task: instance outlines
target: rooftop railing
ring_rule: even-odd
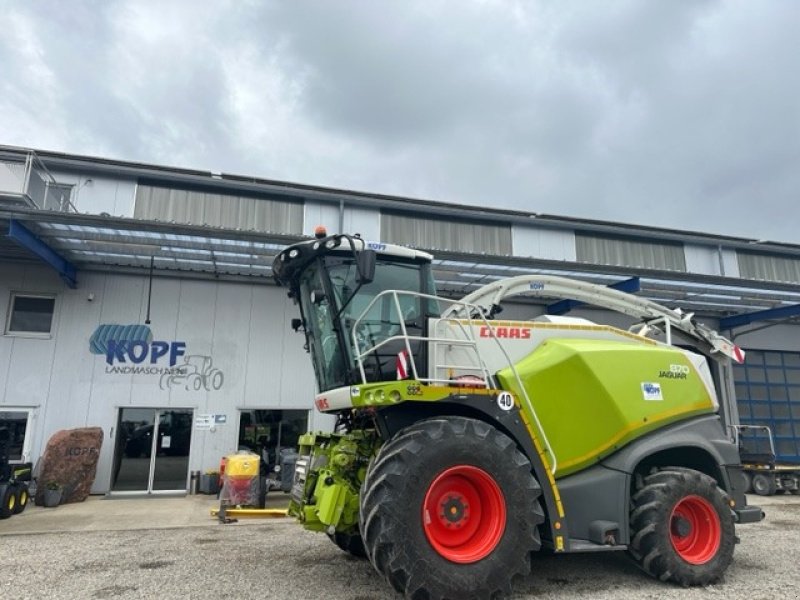
[[[71,201],[72,185],[57,182],[45,165],[33,150],[22,151],[0,146],[0,203],[17,204],[42,210],[62,212],[78,212]]]

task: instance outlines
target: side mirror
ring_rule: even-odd
[[[364,284],[370,283],[374,280],[377,254],[374,250],[366,249],[360,252],[357,256],[358,269],[360,278],[359,283]]]
[[[292,319],[291,320],[291,326],[294,332],[298,332],[303,326],[303,324],[302,319],[298,318],[294,318]]]

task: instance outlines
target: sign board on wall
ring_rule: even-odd
[[[134,324],[125,325],[115,324],[101,324],[96,328],[89,341],[90,353],[105,356],[105,373],[112,375],[130,375],[158,377],[159,389],[182,388],[188,391],[217,391],[224,385],[224,373],[214,366],[210,355],[187,354],[187,342],[154,340],[152,331],[148,325]]]
[[[213,426],[227,423],[227,414],[198,414],[195,418],[195,428],[199,430],[210,430]]]

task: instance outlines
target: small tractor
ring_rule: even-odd
[[[412,599],[494,598],[511,594],[512,580],[530,573],[532,552],[566,553],[626,550],[640,568],[654,577],[688,586],[717,582],[732,561],[736,524],[761,521],[764,512],[746,503],[735,427],[731,420],[730,360],[743,361],[743,351],[685,313],[606,287],[549,275],[524,275],[495,281],[458,300],[436,296],[431,255],[421,251],[321,231],[316,238],[289,246],[276,255],[272,274],[299,306],[301,316],[291,326],[304,333],[317,381],[316,409],[338,417],[333,433],[308,433],[301,436],[289,511],[308,529],[325,533],[342,550],[368,559],[396,590]],[[522,312],[520,297],[571,299],[623,314],[632,325],[627,330],[574,317],[498,318],[501,310]]]
[[[10,431],[4,427],[0,427],[0,503],[0,519],[7,519],[13,515],[21,513],[26,507],[30,498],[28,483],[31,478],[32,465],[28,463],[16,465],[9,462]]]

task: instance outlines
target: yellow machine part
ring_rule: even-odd
[[[226,508],[225,513],[228,517],[245,518],[281,518],[287,516],[287,509],[267,509],[245,508]],[[212,517],[218,517],[220,510],[218,509],[212,509],[210,513]]]
[[[235,479],[247,479],[256,477],[259,472],[259,457],[254,454],[235,454],[225,457],[225,476]]]

